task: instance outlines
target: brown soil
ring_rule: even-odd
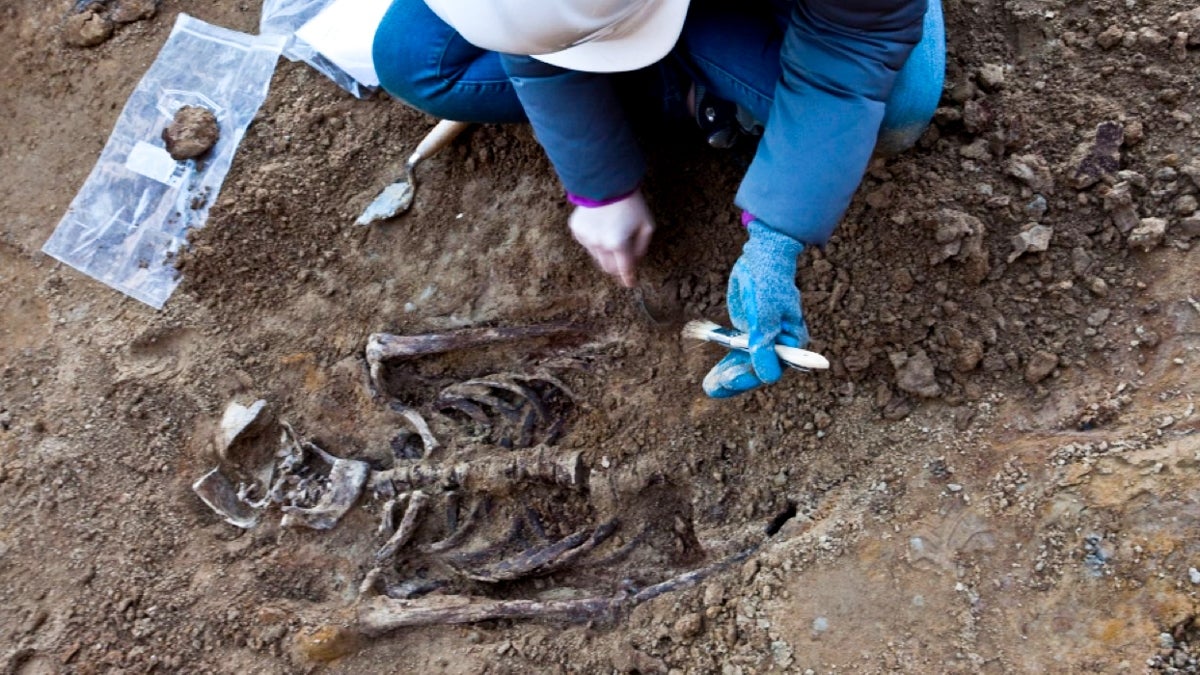
[[[64,45],[63,26],[73,3],[11,0],[0,11],[0,115],[0,550],[0,668],[8,672],[689,672],[1196,672],[1198,589],[1188,570],[1200,566],[1199,299],[1196,196],[1200,189],[1200,14],[1187,3],[948,1],[949,73],[938,121],[913,152],[874,164],[832,244],[803,258],[800,281],[815,346],[834,363],[828,374],[789,373],[779,385],[736,401],[708,401],[698,384],[721,350],[679,340],[680,318],[723,319],[724,281],[743,238],[730,200],[751,151],[710,152],[681,130],[648,143],[655,160],[648,190],[661,223],[637,293],[623,291],[592,267],[565,227],[567,208],[542,152],[526,128],[478,127],[420,168],[415,206],[404,218],[367,230],[351,224],[433,122],[385,97],[358,102],[303,65],[281,62],[270,96],[244,140],[210,219],[183,260],[184,285],[159,313],[64,268],[39,252],[99,152],[122,106],[181,10],[232,29],[255,31],[258,3],[165,0],[153,18],[119,26],[112,38],[89,50]],[[402,421],[363,388],[362,353],[368,334],[569,321],[588,329],[584,340],[513,345],[415,361],[392,369],[391,394],[427,407],[441,386],[482,374],[571,364],[557,371],[578,397],[552,453],[581,451],[592,476],[582,493],[540,489],[501,497],[496,519],[531,505],[557,534],[617,516],[619,541],[641,543],[623,560],[517,583],[453,585],[444,590],[512,600],[636,589],[721,558],[795,513],[750,561],[693,589],[666,595],[612,621],[582,625],[513,621],[407,630],[365,640],[343,624],[381,540],[374,530],[382,503],[367,497],[331,532],[279,529],[277,511],[248,533],[221,522],[189,489],[214,464],[208,438],[228,401],[253,396],[331,453],[388,466]],[[507,453],[436,417],[445,457],[476,458]],[[399,581],[424,570],[415,548],[384,570]],[[446,534],[433,520],[416,535],[422,544]],[[491,521],[480,536],[502,533],[504,522]]]

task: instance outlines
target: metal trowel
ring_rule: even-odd
[[[391,218],[408,210],[412,203],[415,191],[415,168],[419,162],[441,150],[466,129],[470,123],[450,120],[442,120],[423,138],[405,163],[405,177],[401,180],[389,185],[373,200],[356,221],[357,226],[368,225],[374,222]]]

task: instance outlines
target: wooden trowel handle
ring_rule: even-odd
[[[451,120],[442,120],[422,139],[413,153],[409,158],[407,164],[411,166],[442,149],[452,141],[468,127],[471,123]]]

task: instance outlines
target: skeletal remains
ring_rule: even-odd
[[[236,464],[237,457],[254,453],[230,451],[236,443],[245,443],[246,429],[262,426],[263,405],[229,408],[219,439],[221,463],[192,486],[204,502],[231,524],[244,528],[255,527],[268,507],[277,503],[283,513],[282,525],[330,529],[367,493],[382,504],[373,567],[362,582],[353,622],[363,634],[376,634],[399,627],[435,623],[463,623],[499,618],[540,618],[571,621],[603,620],[664,593],[687,588],[751,555],[757,544],[709,565],[639,590],[625,582],[614,594],[553,601],[490,599],[475,592],[502,584],[584,568],[606,570],[641,544],[648,529],[629,537],[616,536],[622,525],[617,518],[599,518],[587,504],[588,471],[579,452],[565,453],[553,445],[564,431],[565,411],[578,398],[546,367],[532,374],[510,373],[474,378],[442,388],[425,412],[473,427],[464,450],[447,457],[423,413],[392,398],[387,391],[387,363],[464,348],[580,333],[576,327],[557,325],[469,330],[422,336],[371,335],[366,350],[370,392],[411,425],[392,444],[394,462],[390,468],[374,470],[364,461],[336,457],[300,437],[285,421],[274,456]],[[528,503],[532,495],[550,496],[541,511]],[[480,452],[479,441],[489,441],[492,449]],[[568,515],[571,503],[585,505]]]

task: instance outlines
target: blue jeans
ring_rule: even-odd
[[[392,95],[437,118],[489,123],[523,122],[527,119],[498,55],[470,45],[430,10],[422,0],[394,0],[378,29],[373,46],[373,57],[382,87]],[[681,70],[719,97],[740,105],[765,124],[781,71],[780,52],[792,0],[731,3],[727,0],[693,0],[678,46],[669,59],[680,68],[654,66],[640,82],[658,79],[648,100],[662,100],[663,92],[672,92],[679,87],[672,74]],[[925,22],[925,33],[900,74],[887,108],[880,137],[881,149],[896,151],[913,144],[928,123],[940,98],[945,65],[945,42],[940,2],[931,0]]]

